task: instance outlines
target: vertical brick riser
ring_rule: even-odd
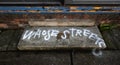
[[[44,20],[45,19],[64,19],[62,18],[71,19],[92,19],[96,20],[96,23],[97,25],[105,23],[116,24],[120,24],[120,20],[119,22],[120,18],[120,15],[118,14],[0,14],[0,28],[22,28],[20,27],[24,28],[25,26],[29,26],[28,23],[29,20],[34,19]]]

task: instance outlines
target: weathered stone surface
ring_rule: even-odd
[[[50,51],[44,52],[46,51],[42,52],[44,51],[40,52],[36,51],[37,52],[26,52],[28,51],[24,52],[22,52],[18,51],[20,52],[0,52],[0,65],[71,65],[70,62],[71,64],[70,60],[70,56],[69,52],[62,52],[64,51],[60,52],[61,51],[57,52]]]
[[[0,51],[6,51],[7,50],[10,43],[12,39],[12,37],[15,31],[13,30],[4,30],[0,32]]]
[[[120,65],[120,61],[119,63],[120,57],[120,50],[105,50],[107,51],[103,51],[102,50],[103,54],[102,56],[98,56],[97,58],[97,56],[93,56],[92,53],[87,53],[84,51],[85,52],[81,51],[75,51],[73,55],[73,65]]]
[[[14,32],[12,36],[13,37],[8,38],[10,39],[11,39],[11,40],[7,48],[7,51],[13,51],[18,50],[17,47],[17,45],[19,41],[20,37],[22,34],[23,30],[19,29],[20,30],[14,30]]]
[[[25,30],[18,45],[18,49],[23,50],[45,50],[56,49],[71,48],[106,48],[106,45],[97,27],[98,26],[94,26],[92,27],[32,27]]]
[[[94,26],[95,24],[95,20],[89,19],[46,19],[44,20],[33,20],[29,21],[29,25],[32,26]]]
[[[107,49],[120,49],[120,27],[116,27],[118,28],[114,28],[109,30],[104,30],[103,29],[102,34],[107,46]]]

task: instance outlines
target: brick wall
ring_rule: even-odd
[[[24,29],[25,26],[29,26],[28,21],[32,19],[37,19],[41,20],[48,19],[65,19],[63,18],[70,19],[92,19],[96,20],[96,23],[99,24],[107,23],[116,24],[120,24],[120,15],[118,14],[0,14],[0,28],[19,28],[23,27]]]

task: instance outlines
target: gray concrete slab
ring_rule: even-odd
[[[106,48],[106,45],[97,27],[98,26],[94,26],[92,27],[32,27],[25,30],[22,36],[20,42],[19,40],[18,49],[21,50],[45,50],[58,49],[62,49],[66,48],[64,49],[75,48],[84,48],[82,49],[91,48]]]
[[[13,37],[13,35],[15,31],[13,30],[3,30],[0,34],[0,51],[6,51]]]
[[[103,29],[102,34],[107,46],[107,49],[120,49],[120,35],[119,31],[120,33],[120,28],[118,27],[116,28],[115,28],[108,30],[104,30]]]
[[[10,39],[11,39],[11,40],[7,48],[7,51],[14,51],[18,50],[17,45],[23,32],[24,31],[20,29],[18,30],[13,30],[15,31],[12,36],[13,37],[8,38]]]
[[[58,51],[60,52],[56,51],[57,52],[50,51],[46,51],[42,52],[44,51],[40,52],[41,51],[32,52],[28,51],[30,52],[27,51],[23,52],[17,51],[19,52],[0,52],[0,65],[72,65],[69,63],[71,63],[70,59],[70,55],[69,52],[62,52]]]
[[[92,55],[92,53],[83,52],[79,51],[75,51],[73,57],[73,65],[120,65],[120,60],[119,62],[120,58],[120,50],[105,50],[107,51],[103,51],[103,55],[97,57],[97,56]]]

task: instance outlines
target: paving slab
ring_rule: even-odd
[[[119,34],[120,30],[120,28],[119,30],[120,26],[119,28],[113,29],[112,29],[111,33],[110,33],[114,41],[113,44],[118,48],[116,49],[120,49],[120,32]]]
[[[17,29],[15,30],[13,31],[15,31],[12,37],[12,39],[9,44],[7,48],[7,51],[14,51],[18,50],[17,47],[19,40],[23,32],[23,30],[19,29],[20,30]]]
[[[102,34],[107,46],[107,49],[120,49],[120,35],[119,31],[120,33],[120,28],[118,26],[117,28],[109,29],[111,30],[106,30],[102,31]]]
[[[95,48],[99,48],[103,49],[106,48],[106,45],[97,27],[98,26],[95,26],[91,27],[31,27],[26,29],[21,37],[21,38],[18,44],[18,49],[21,50],[47,50],[60,49],[64,49],[79,48],[88,49],[88,48],[90,49]]]
[[[56,51],[57,52],[49,51],[43,51],[45,52],[41,51],[34,51],[36,52],[27,51],[23,52],[25,51],[22,52],[19,51],[15,52],[0,52],[0,65],[71,65],[70,62],[71,64],[70,60],[70,56],[69,52],[64,52],[62,51],[63,52],[58,51],[60,52]]]
[[[73,65],[120,65],[120,60],[119,62],[120,58],[120,50],[104,50],[103,52],[102,50],[103,54],[102,55],[97,57],[97,56],[92,55],[92,53],[88,52],[90,53],[85,52],[81,51],[83,52],[79,51],[75,51],[73,55]]]
[[[3,30],[2,32],[1,30],[0,37],[0,51],[6,51],[9,45],[9,44],[13,37],[12,37],[15,31],[13,30]]]

